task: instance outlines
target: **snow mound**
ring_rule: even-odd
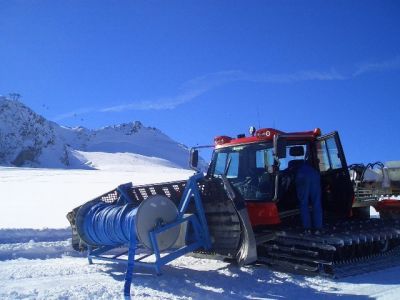
[[[129,171],[135,170],[136,171],[144,170],[150,167],[159,168],[166,167],[179,168],[179,165],[175,164],[168,160],[156,157],[143,156],[143,155],[128,152],[124,153],[116,153],[94,152],[74,151],[74,156],[89,167],[99,170]]]

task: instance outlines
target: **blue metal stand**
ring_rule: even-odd
[[[91,265],[94,259],[122,263],[126,263],[127,267],[124,286],[124,295],[130,297],[130,290],[133,277],[134,267],[138,266],[155,270],[156,274],[160,275],[162,266],[184,255],[200,248],[209,249],[212,247],[204,211],[198,186],[198,181],[203,178],[203,174],[198,173],[192,176],[187,183],[179,205],[177,218],[174,222],[167,224],[158,226],[148,233],[151,243],[151,249],[144,252],[145,254],[138,255],[136,250],[146,250],[146,248],[138,242],[133,229],[136,227],[132,224],[128,246],[128,250],[114,255],[107,254],[108,252],[124,245],[114,246],[102,246],[94,250],[90,246],[88,250],[88,260]],[[158,246],[157,239],[158,235],[176,226],[180,226],[187,221],[187,228],[192,229],[187,231],[186,238],[187,243],[179,249],[173,249],[166,253],[161,253]],[[192,214],[185,215],[190,202],[193,198],[195,202],[196,212]],[[154,262],[144,262],[144,258],[152,258]],[[192,232],[194,236],[187,236]],[[121,257],[128,255],[127,259]]]

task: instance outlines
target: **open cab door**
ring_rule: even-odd
[[[354,193],[353,187],[351,182],[347,164],[339,136],[337,131],[317,138],[316,145],[316,149],[318,161],[318,165],[321,175],[322,199],[323,207],[327,218],[331,215],[336,218],[341,217],[345,217],[350,216]]]

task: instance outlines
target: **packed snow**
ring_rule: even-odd
[[[158,163],[164,160],[143,157],[125,154],[111,154],[101,153],[97,156],[91,153],[91,157],[94,164],[104,170],[89,170],[37,169],[0,167],[0,186],[2,206],[0,213],[0,228],[66,228],[69,224],[65,217],[66,213],[85,202],[113,189],[120,184],[129,182],[138,185],[150,182],[156,182],[171,181],[189,177],[194,172],[186,170],[168,167]],[[103,159],[110,164],[100,164],[99,159]],[[116,171],[119,167],[123,171]],[[127,159],[124,164],[123,157]]]
[[[97,262],[90,266],[84,255],[73,251],[70,245],[70,231],[65,215],[73,208],[125,182],[140,184],[175,180],[188,178],[193,172],[168,166],[164,161],[136,155],[119,157],[114,154],[91,154],[90,160],[100,170],[76,170],[0,168],[1,211],[0,216],[0,299],[122,299],[125,266],[111,263]],[[146,273],[134,274],[132,296],[136,299],[314,299],[331,299],[336,298],[353,299],[397,299],[400,292],[400,267],[393,268],[338,280],[320,277],[309,277],[278,272],[257,266],[241,267],[218,260],[201,259],[190,256],[184,256],[164,267],[162,276]],[[118,165],[126,159],[126,163],[118,171]]]

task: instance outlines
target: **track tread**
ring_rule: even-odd
[[[390,221],[386,220],[372,219],[360,221],[345,222],[327,226],[323,233],[318,235],[305,235],[298,229],[287,228],[286,230],[279,230],[275,232],[277,238],[258,244],[259,260],[273,267],[289,269],[294,272],[329,275],[335,277],[344,277],[353,274],[363,273],[366,269],[373,270],[388,266],[399,264],[400,260],[392,258],[400,258],[400,242],[399,235],[400,225],[397,220]],[[386,250],[387,246],[388,252],[379,252]]]

